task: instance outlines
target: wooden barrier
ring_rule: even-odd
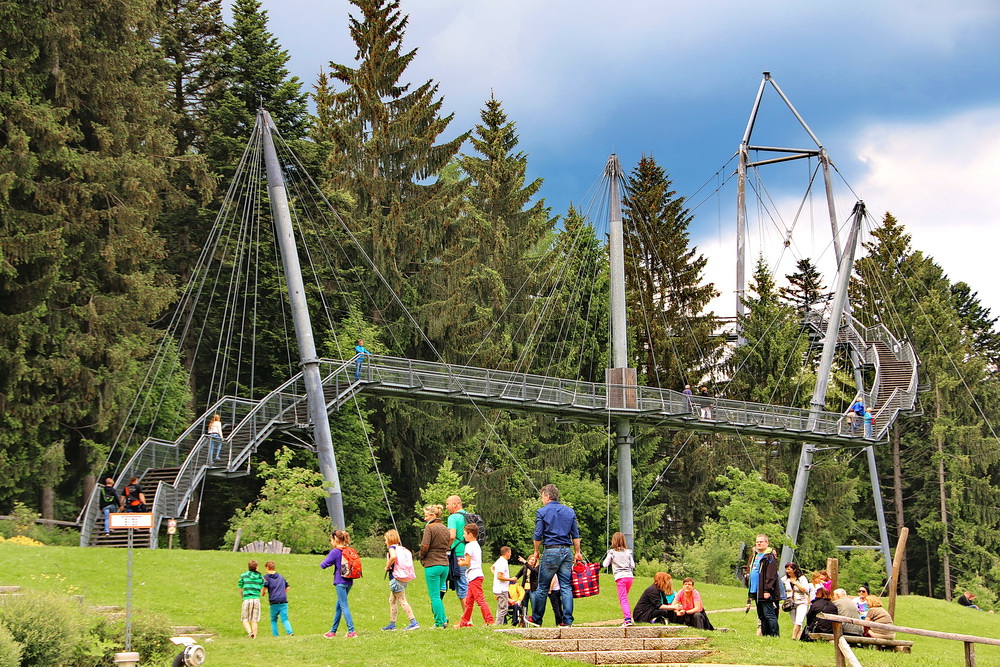
[[[975,644],[984,644],[1000,646],[1000,639],[987,638],[963,634],[942,632],[874,622],[831,614],[821,613],[817,617],[834,622],[834,628],[836,663],[837,667],[846,667],[843,656],[839,649],[839,640],[842,635],[841,623],[852,623],[866,627],[893,632],[964,642],[965,648],[965,660],[967,667],[976,667],[975,650]]]

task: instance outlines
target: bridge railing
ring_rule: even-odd
[[[630,414],[649,414],[696,419],[693,408],[707,399],[689,396],[673,390],[640,386],[612,385],[529,374],[372,355],[366,362],[365,379],[379,382],[384,386],[435,393],[487,398],[513,403],[531,403],[568,407],[586,411],[609,411],[626,416]],[[810,410],[712,397],[714,420],[755,428],[836,434],[839,414],[823,412],[811,423]],[[609,394],[609,387],[614,388],[613,394],[619,396],[627,391],[635,394],[634,407],[613,406]]]
[[[173,483],[159,481],[151,510],[153,514],[153,526],[150,536],[150,548],[157,548],[159,531],[163,518],[176,518],[187,504],[208,468],[210,452],[210,439],[205,435],[201,435],[183,463]]]

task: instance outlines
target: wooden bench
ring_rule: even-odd
[[[891,639],[844,634],[843,637],[849,644],[868,646],[876,646],[882,648],[890,648],[897,652],[910,653],[914,642],[906,640]],[[834,635],[831,633],[809,633],[810,639],[819,640],[834,641]]]
[[[240,551],[246,553],[281,554],[289,554],[291,551],[290,547],[285,547],[281,541],[273,541],[265,542],[258,540],[241,547]]]

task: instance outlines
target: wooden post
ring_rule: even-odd
[[[896,620],[895,610],[898,582],[901,565],[905,558],[905,548],[909,532],[907,526],[900,529],[894,556],[890,581],[888,607],[889,614],[892,619]]]
[[[965,656],[965,660],[967,667],[976,667],[975,649],[975,645],[971,642],[964,642]]]
[[[833,642],[835,650],[835,667],[846,667],[846,661],[840,646],[840,641],[843,636],[842,626],[840,622],[834,621],[833,624]]]
[[[838,583],[839,575],[839,560],[836,558],[828,558],[827,561],[826,570],[832,582],[831,590],[835,590],[839,587]]]

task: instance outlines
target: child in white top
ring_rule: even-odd
[[[491,625],[495,622],[484,595],[483,590],[484,573],[482,567],[482,561],[481,548],[477,541],[479,530],[478,525],[474,523],[468,523],[464,528],[464,538],[466,542],[465,556],[458,560],[459,565],[467,567],[466,575],[468,583],[468,590],[466,595],[464,612],[458,627],[472,627],[471,618],[474,603],[478,604],[487,625]]]
[[[493,593],[497,602],[497,609],[495,625],[499,626],[505,624],[508,607],[510,583],[517,580],[509,575],[509,559],[512,549],[506,545],[500,548],[500,556],[490,568],[494,576],[493,581]]]
[[[629,626],[633,624],[628,596],[633,582],[635,565],[632,551],[628,547],[623,533],[617,531],[612,538],[612,547],[607,553],[602,564],[604,568],[611,565],[618,592],[620,606],[624,617],[623,626]]]

